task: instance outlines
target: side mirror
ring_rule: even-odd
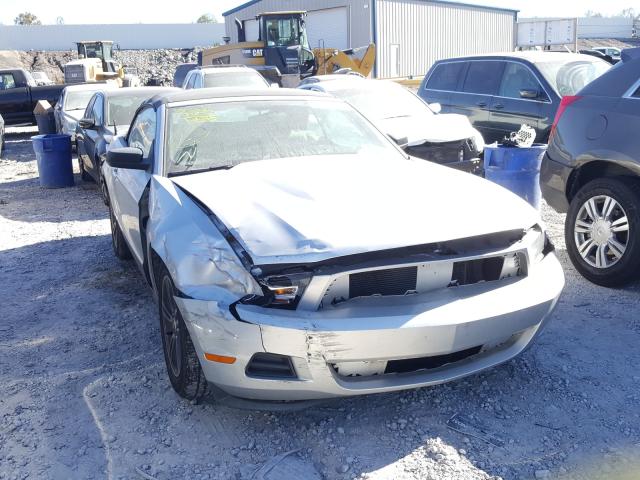
[[[524,99],[538,99],[540,94],[537,90],[530,90],[526,89],[524,90],[520,90],[520,97]]]
[[[143,161],[143,152],[139,148],[131,147],[125,147],[121,148],[116,148],[107,152],[107,164],[114,168],[118,168],[140,170],[146,170],[148,166],[146,162]]]
[[[429,104],[430,109],[436,114],[441,113],[442,109],[442,107],[440,103],[433,103]]]
[[[88,129],[92,129],[96,127],[95,122],[93,119],[84,117],[79,120],[78,123],[81,128]]]
[[[400,148],[405,149],[408,147],[408,143],[409,143],[408,139],[406,136],[402,137],[396,137],[390,134],[387,136],[396,143]]]

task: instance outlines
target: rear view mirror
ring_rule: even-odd
[[[93,119],[84,117],[86,118],[81,118],[78,123],[81,128],[87,129],[91,129],[95,128],[95,122]]]
[[[530,90],[526,89],[524,90],[520,90],[520,97],[526,99],[537,99],[539,96],[539,92],[536,90]]]
[[[119,168],[141,170],[146,170],[148,166],[143,160],[143,152],[139,148],[131,147],[115,148],[107,152],[107,164],[114,168]]]
[[[442,111],[442,107],[440,103],[432,103],[428,105],[432,111],[437,114],[441,112]]]

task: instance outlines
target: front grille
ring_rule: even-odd
[[[406,373],[413,372],[425,369],[432,369],[441,367],[445,365],[457,362],[479,353],[483,346],[477,346],[468,349],[448,354],[442,355],[408,359],[388,361],[384,374],[395,373]]]
[[[499,280],[501,275],[504,263],[504,257],[494,257],[490,258],[471,260],[454,263],[451,280],[451,286],[471,285],[483,281],[492,281]]]
[[[64,68],[65,78],[65,83],[77,83],[84,82],[88,79],[85,79],[84,67],[81,65],[69,65]]]
[[[363,297],[375,295],[380,295],[384,296],[393,295],[404,295],[410,292],[415,292],[417,280],[417,267],[408,267],[368,271],[349,275],[349,298]]]
[[[290,357],[282,355],[267,353],[255,353],[247,365],[245,372],[247,376],[255,378],[274,379],[297,379]]]

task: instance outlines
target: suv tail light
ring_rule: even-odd
[[[551,129],[549,139],[549,143],[554,135],[558,124],[562,116],[570,105],[582,98],[581,96],[564,96],[562,99],[558,109],[553,123]]]

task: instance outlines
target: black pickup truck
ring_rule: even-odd
[[[57,101],[62,91],[66,85],[58,85],[36,86],[36,82],[32,77],[29,72],[23,69],[0,69],[0,113],[4,119],[6,125],[11,125],[28,124],[35,125],[36,121],[34,116],[33,111],[38,100],[46,100],[53,106]]]

